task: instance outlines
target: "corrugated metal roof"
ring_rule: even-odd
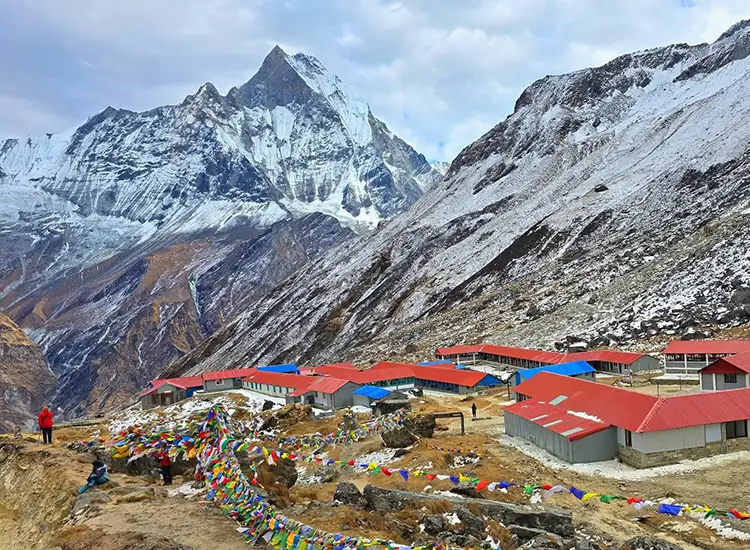
[[[750,352],[750,340],[677,340],[670,343],[664,350],[664,354],[736,354]]]
[[[202,374],[203,380],[211,381],[238,378],[243,378],[257,371],[257,369],[251,368],[244,369],[241,369],[206,372]]]
[[[457,370],[415,366],[412,370],[416,378],[426,380],[438,382],[455,384],[468,387],[473,387],[479,384],[486,378],[491,383],[486,385],[498,384],[501,382],[495,377],[485,373],[467,370]]]
[[[412,363],[406,363],[386,361],[380,361],[368,369],[365,369],[365,371],[370,371],[390,369],[403,368],[410,368],[416,365]]]
[[[573,410],[597,417],[608,423],[632,431],[641,433],[750,419],[750,388],[667,397],[657,397],[590,381],[543,372],[515,388],[517,392],[539,401],[559,403],[569,410]]]
[[[609,429],[611,425],[603,421],[600,422],[592,419],[581,417],[564,407],[555,406],[545,402],[537,402],[523,401],[506,407],[505,411],[530,421],[574,441],[598,432]]]
[[[598,361],[607,362],[630,365],[645,356],[645,354],[636,353],[611,350],[596,350],[592,351],[569,353],[565,355],[565,362],[582,361]]]
[[[439,360],[437,361],[423,362],[418,364],[418,366],[431,366],[445,368],[456,368],[456,364],[449,360]]]
[[[287,373],[298,373],[298,369],[296,364],[285,364],[281,365],[275,365],[259,367],[256,370],[264,372]]]
[[[538,362],[548,364],[556,364],[581,361],[602,361],[629,365],[642,358],[645,354],[618,351],[614,350],[599,350],[569,353],[565,354],[556,352],[488,344],[480,344],[478,345],[458,346],[447,348],[440,348],[435,352],[439,356],[445,356],[462,355],[476,353],[484,353],[501,357],[507,357]]]
[[[299,396],[311,392],[318,392],[328,394],[333,394],[344,386],[349,382],[348,380],[333,378],[334,377],[325,376],[319,377],[312,377],[312,383],[306,386],[298,388],[298,389],[290,393],[291,396]]]
[[[187,377],[164,379],[155,379],[150,382],[151,386],[142,392],[139,397],[150,394],[151,393],[166,383],[170,384],[180,389],[201,388],[203,387],[203,379],[199,376],[190,376],[192,377]]]
[[[359,395],[369,397],[373,399],[381,399],[392,393],[392,390],[384,388],[372,386],[365,385],[354,391],[354,395]]]
[[[457,346],[438,348],[436,351],[436,355],[440,356],[461,355],[467,354],[480,353],[483,345],[465,345],[461,346]]]
[[[322,366],[315,369],[315,374],[323,374],[337,378],[349,380],[358,384],[368,384],[374,382],[386,381],[404,378],[412,378],[414,375],[411,366],[362,370],[351,369],[332,366]]]
[[[719,374],[726,373],[728,374],[740,372],[750,373],[750,353],[742,353],[726,357],[712,363],[698,372],[703,373],[715,373]]]
[[[531,369],[527,369],[516,371],[521,380],[527,380],[542,372],[551,372],[566,376],[574,376],[582,374],[595,372],[595,369],[591,365],[584,361],[576,361],[578,362],[564,363],[544,366]]]

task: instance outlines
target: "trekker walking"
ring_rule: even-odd
[[[43,436],[43,440],[44,444],[52,444],[53,413],[50,410],[48,406],[44,406],[42,412],[38,416],[38,424]]]
[[[92,471],[87,480],[87,483],[78,490],[79,494],[86,492],[89,488],[106,483],[108,480],[108,474],[106,464],[101,459],[97,458],[92,463]]]
[[[472,403],[472,408],[471,406],[472,412],[472,418],[476,418],[477,412],[477,407],[475,403]]]
[[[164,485],[172,485],[171,460],[168,454],[166,444],[165,442],[162,447],[156,456],[158,462],[160,467]]]

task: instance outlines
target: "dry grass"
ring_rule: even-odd
[[[429,501],[424,503],[424,507],[428,510],[429,514],[442,514],[450,511],[454,506],[451,502],[447,501]]]

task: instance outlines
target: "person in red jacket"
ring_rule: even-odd
[[[171,464],[171,460],[169,456],[167,447],[166,442],[163,442],[160,449],[157,452],[155,457],[160,466],[164,485],[172,485]]]
[[[42,412],[38,416],[38,424],[43,435],[43,439],[45,444],[52,444],[52,438],[53,415],[48,406],[44,406]]]

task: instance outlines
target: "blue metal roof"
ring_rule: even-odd
[[[375,399],[381,399],[386,396],[392,393],[392,390],[387,389],[379,387],[365,385],[361,387],[353,392],[354,395],[360,395],[368,397]]]
[[[298,374],[298,369],[296,364],[285,364],[281,365],[277,365],[258,367],[258,371],[267,372],[281,373],[285,373]]]
[[[516,383],[519,384],[524,381],[531,379],[537,374],[544,372],[548,372],[568,376],[573,376],[595,372],[595,370],[590,364],[585,361],[578,361],[576,362],[565,363],[545,366],[529,369],[520,370],[516,372]]]
[[[453,361],[447,360],[439,360],[437,361],[432,361],[419,363],[419,366],[431,366],[447,364],[453,363]]]

